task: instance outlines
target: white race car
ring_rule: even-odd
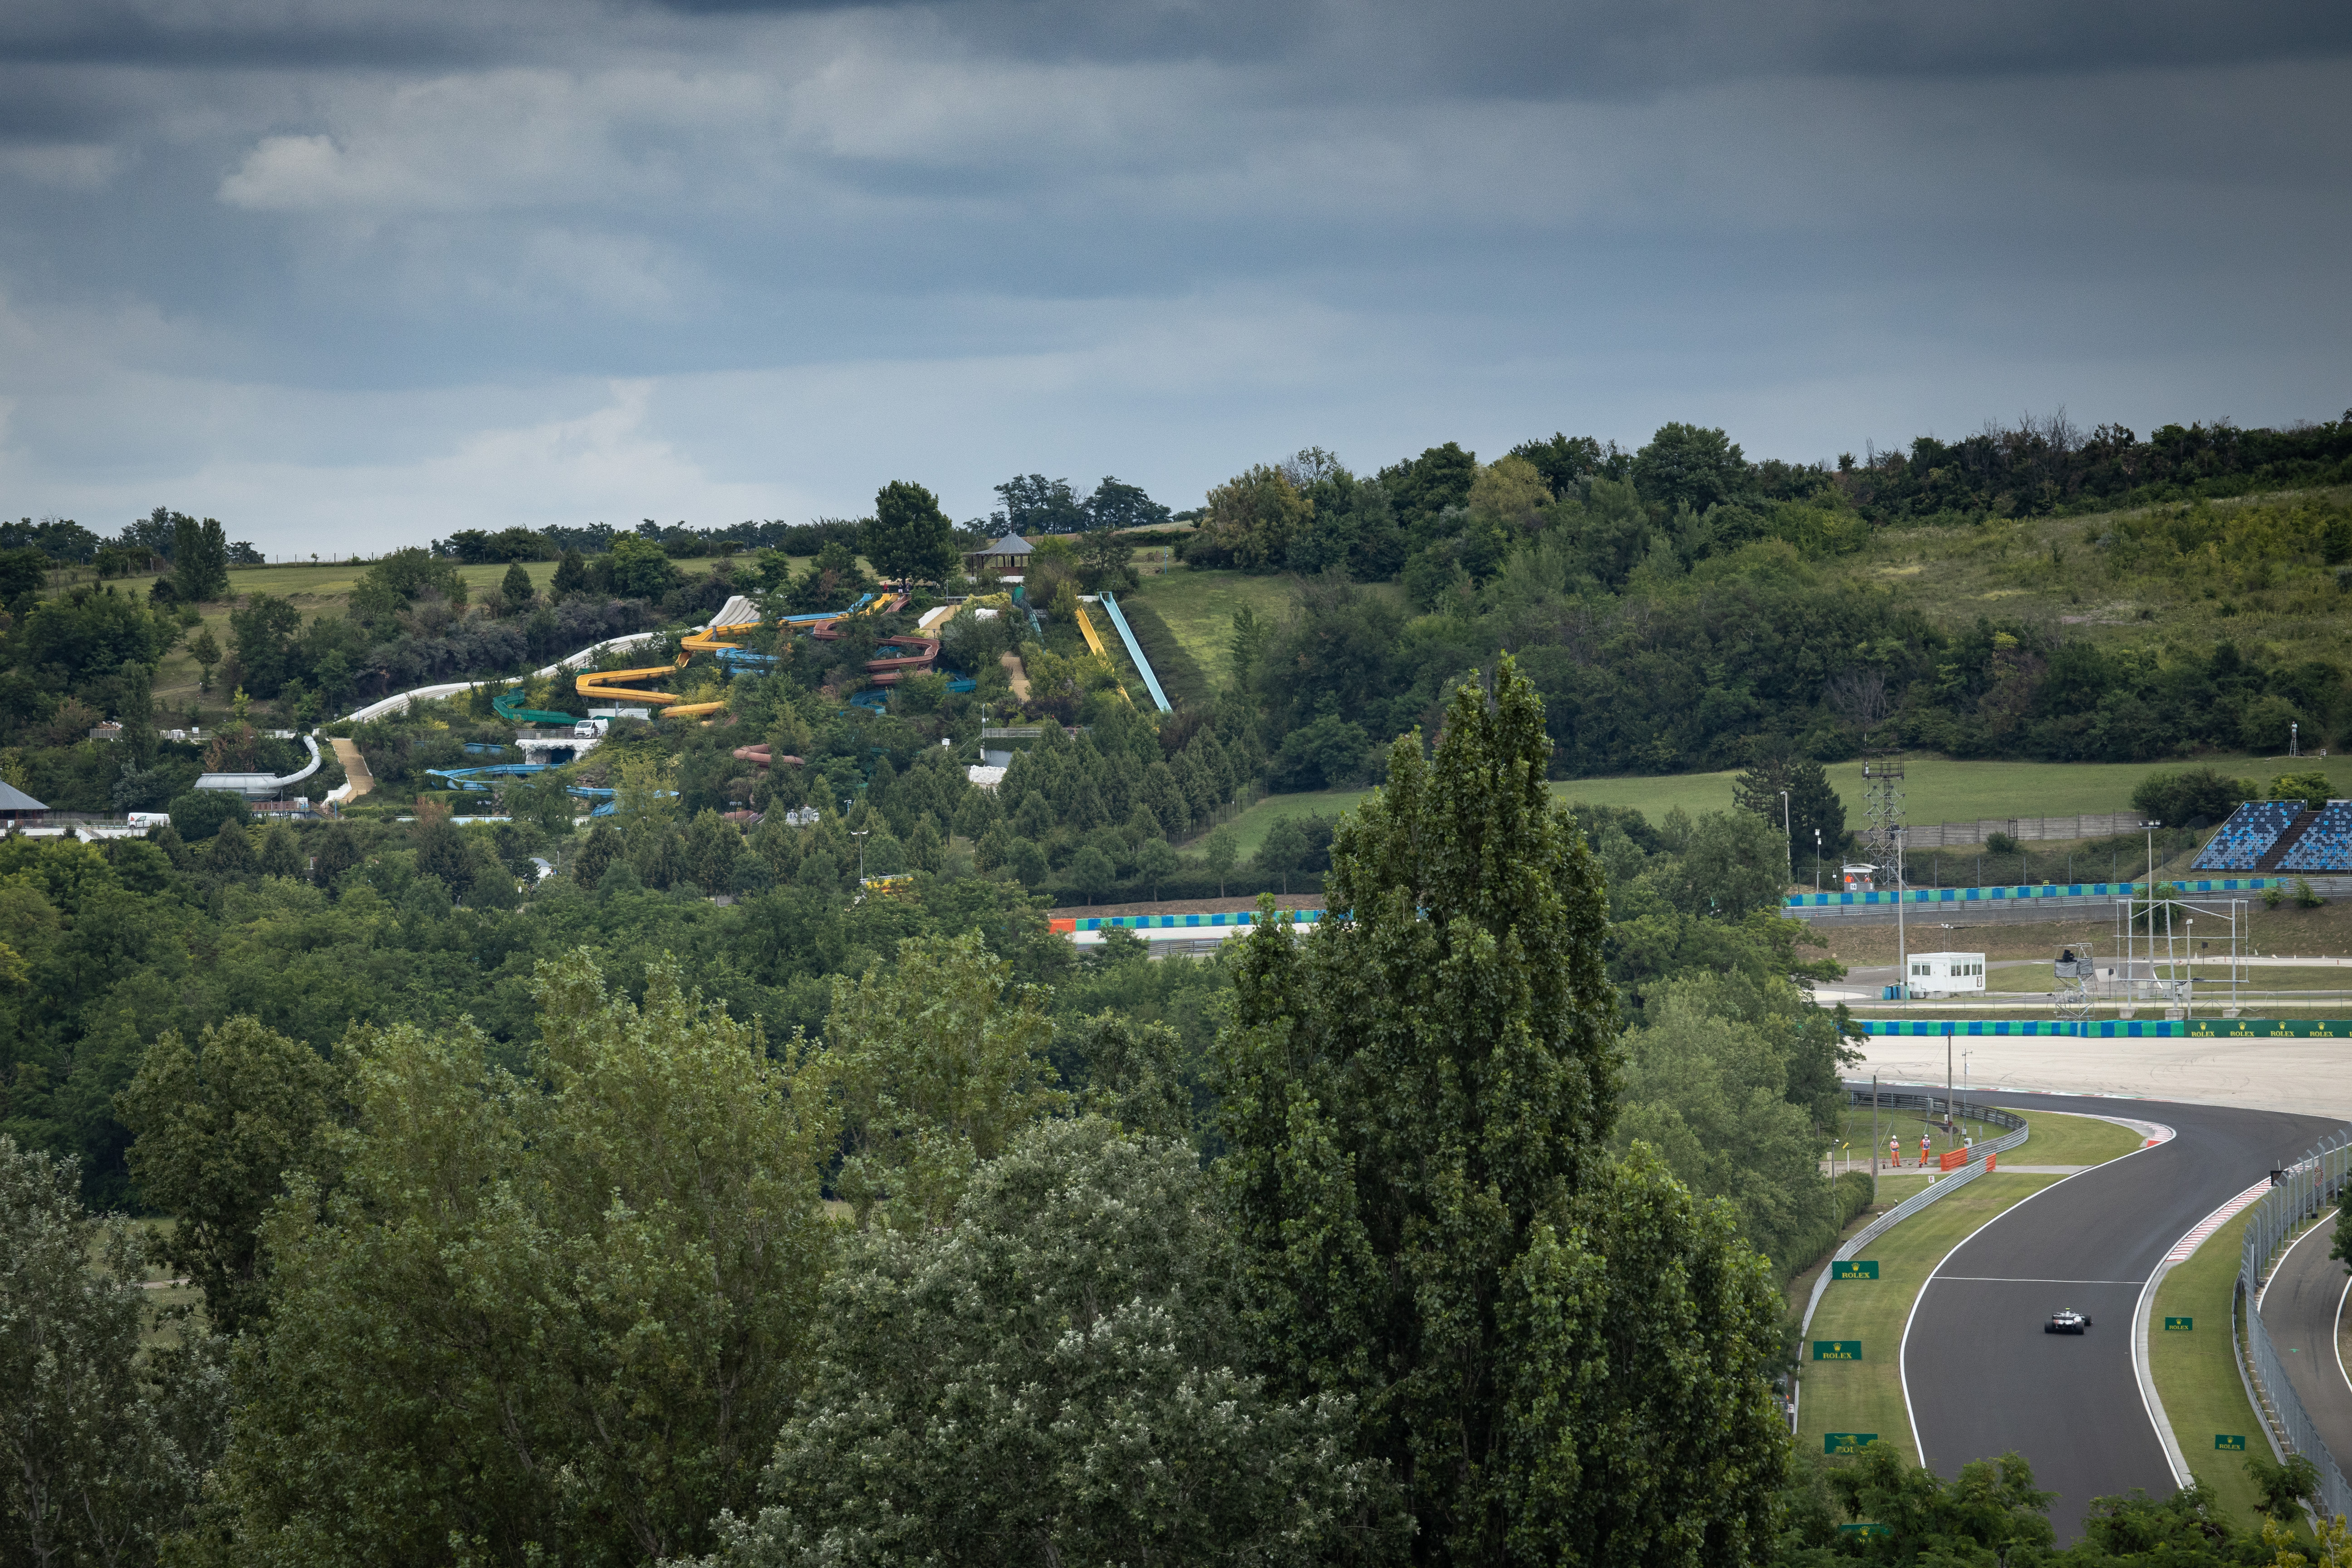
[[[2045,1325],[2045,1333],[2083,1334],[2091,1325],[2091,1319],[2072,1310],[2062,1310],[2052,1314]]]

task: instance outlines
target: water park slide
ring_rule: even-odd
[[[200,776],[192,787],[195,790],[238,793],[251,799],[272,799],[280,797],[285,787],[309,777],[318,771],[322,762],[316,738],[308,734],[299,737],[308,750],[310,762],[293,773],[274,775],[264,773],[208,773]]]
[[[496,787],[488,780],[530,776],[547,772],[551,763],[509,763],[467,769],[425,769],[427,777],[440,780],[448,789],[470,792],[488,792]],[[613,788],[573,784],[566,786],[566,794],[576,799],[593,803],[590,816],[609,816],[616,811],[616,793]]]
[[[1172,711],[1172,707],[1113,595],[1106,590],[1098,598],[1160,711]]]
[[[1109,658],[1106,646],[1095,628],[1084,605],[1080,604],[1076,606],[1077,622],[1085,640],[1094,654],[1108,662]],[[1118,686],[1123,699],[1132,707],[1132,700],[1122,682]]]

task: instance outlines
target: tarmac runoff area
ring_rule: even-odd
[[[1978,1094],[2015,1091],[2164,1100],[2352,1120],[2352,1040],[2312,1038],[2083,1038],[1954,1037],[1953,1083]],[[1944,1086],[1947,1063],[1945,1039],[1938,1037],[1885,1036],[1849,1041],[1863,1053],[1863,1063],[1846,1069],[1848,1079],[1875,1075],[1885,1084]],[[2049,1109],[2096,1111],[2094,1108],[2054,1105]]]

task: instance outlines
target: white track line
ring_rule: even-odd
[[[2046,1283],[2100,1286],[2119,1285],[2139,1286],[2144,1282],[2137,1280],[2055,1279],[2031,1277],[1976,1277],[1945,1276],[1946,1280],[1958,1282]]]
[[[2323,1221],[2315,1221],[2282,1251],[2263,1279],[2255,1298],[2254,1306],[2256,1310],[2260,1310],[2271,1285],[2284,1271],[2294,1251],[2313,1236],[2323,1232],[2326,1228]]]
[[[2345,1291],[2340,1295],[2335,1323],[2331,1325],[2331,1335],[2336,1344],[2336,1357],[2339,1371],[2348,1388],[2352,1388],[2352,1368],[2347,1368],[2344,1352],[2343,1321],[2347,1301],[2352,1301],[2352,1279],[2347,1279]]]
[[[2057,1181],[2025,1196],[1977,1227],[1948,1251],[1920,1287],[1906,1321],[1898,1356],[1898,1376],[1914,1439],[1915,1452],[1922,1468],[1930,1468],[1917,1426],[1916,1408],[1908,1388],[1907,1373],[1908,1341],[1918,1306],[1950,1257],[1985,1229],[2017,1212],[2030,1203],[2093,1171],[2104,1170],[2107,1165],[2139,1155],[2170,1139],[2173,1130],[2162,1127],[2162,1138],[2151,1137],[2142,1147]],[[2011,1091],[2039,1093],[2043,1091]]]

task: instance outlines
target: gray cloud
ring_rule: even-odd
[[[1115,472],[1188,499],[1239,465],[1314,440],[1370,464],[1453,437],[1485,448],[1560,427],[1637,441],[1667,416],[1729,423],[1750,450],[1808,458],[2064,402],[2084,418],[2282,417],[2337,412],[2352,321],[2336,275],[2352,219],[2335,154],[2352,130],[2352,12],[2310,6],[1790,5],[1092,4],[1029,0],[874,6],[244,0],[23,0],[0,23],[0,511],[110,514],[164,501],[292,533],[318,520],[406,537],[478,519],[850,510],[903,468],[975,511],[1004,471]]]

